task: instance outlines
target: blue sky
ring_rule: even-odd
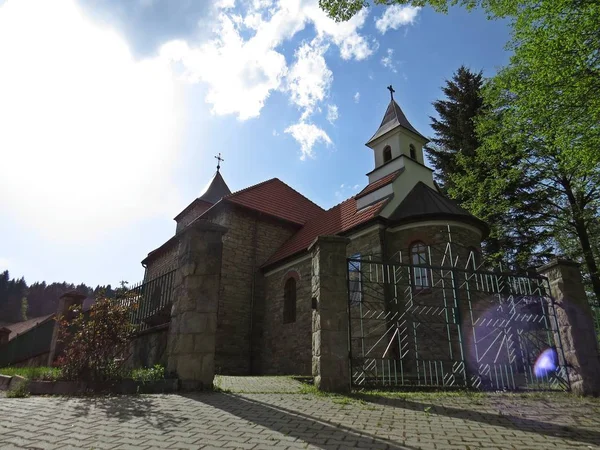
[[[487,20],[483,13],[452,9],[448,15],[407,7],[372,7],[345,24],[335,24],[318,9],[316,0],[222,0],[218,3],[165,0],[54,0],[0,0],[0,134],[0,153],[3,163],[0,179],[0,268],[29,281],[64,281],[94,285],[140,280],[143,275],[141,259],[175,232],[173,217],[198,196],[215,171],[215,155],[220,151],[225,159],[221,172],[233,191],[276,176],[326,209],[347,198],[367,183],[366,173],[373,169],[372,151],[363,145],[377,128],[389,101],[388,84],[394,84],[395,96],[411,123],[423,134],[431,135],[432,102],[440,97],[442,85],[462,63],[489,76],[509,61],[504,46],[509,37],[507,23]]]

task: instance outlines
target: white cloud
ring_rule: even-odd
[[[327,105],[328,110],[327,113],[327,119],[332,125],[339,117],[339,113],[337,105]]]
[[[224,9],[231,9],[235,7],[235,0],[218,0],[215,5],[217,8]]]
[[[273,129],[272,131],[272,135],[275,136],[279,136],[279,132],[277,130]]]
[[[287,89],[290,93],[290,98],[293,103],[304,110],[301,120],[305,120],[314,110],[317,104],[324,100],[328,94],[329,89],[333,79],[332,71],[327,68],[324,56],[327,47],[314,42],[310,43],[304,43],[295,53],[296,61],[291,68],[287,77],[288,85]]]
[[[286,128],[284,132],[291,135],[301,146],[301,160],[305,160],[307,157],[314,158],[313,146],[318,142],[324,142],[327,146],[332,145],[332,141],[325,131],[313,124],[300,122]]]
[[[381,64],[385,67],[389,69],[393,72],[396,73],[397,71],[395,63],[393,60],[394,49],[388,48],[386,53],[387,55],[388,56],[384,56],[381,60]]]
[[[65,240],[92,239],[124,224],[168,210],[173,200],[172,165],[177,156],[178,124],[182,120],[176,87],[169,64],[157,58],[137,62],[120,36],[89,21],[73,1],[48,2],[44,0],[7,1],[0,7],[0,125],[0,156],[3,166],[0,182],[0,210],[18,222],[54,239]]]
[[[354,96],[353,98],[355,103],[359,103],[360,99],[360,92],[357,91]]]
[[[421,8],[420,7],[404,6],[395,3],[394,5],[387,7],[383,15],[375,20],[378,31],[382,34],[386,33],[390,29],[396,30],[402,26],[413,23]]]
[[[275,90],[282,90],[288,93],[292,102],[304,110],[300,121],[304,121],[318,108],[318,104],[327,97],[332,75],[326,64],[324,55],[329,45],[338,46],[341,58],[361,60],[371,55],[376,47],[376,42],[370,42],[358,32],[364,25],[369,12],[363,10],[349,21],[338,24],[319,8],[317,0],[255,0],[251,3],[246,3],[246,10],[235,14],[228,10],[221,10],[214,28],[214,38],[207,42],[193,46],[184,41],[169,42],[162,47],[161,54],[172,61],[180,62],[185,71],[185,78],[192,82],[202,82],[208,85],[207,102],[212,105],[212,112],[217,115],[236,114],[241,121],[258,116],[270,94]],[[279,50],[280,46],[310,24],[314,25],[315,35],[310,43],[303,43],[296,51],[296,61],[289,70],[284,56]]]

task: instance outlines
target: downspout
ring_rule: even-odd
[[[250,374],[254,374],[253,359],[254,335],[253,336],[254,313],[255,298],[256,278],[256,270],[257,248],[257,218],[255,217],[254,221],[254,225],[252,243],[253,249],[252,270],[251,293],[251,297],[250,330],[249,328],[250,335],[249,344],[250,342],[249,353],[249,368]]]

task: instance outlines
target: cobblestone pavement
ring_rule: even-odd
[[[220,380],[230,392],[79,398],[49,397],[32,397],[21,399],[0,398],[0,449],[24,448],[35,449],[73,448],[82,449],[112,449],[281,448],[344,449],[348,448],[393,449],[577,449],[600,448],[600,399],[579,399],[565,394],[526,396],[499,394],[487,395],[401,394],[391,397],[360,395],[352,397],[315,395],[309,393],[295,382],[276,377],[240,380],[238,389],[234,379]]]

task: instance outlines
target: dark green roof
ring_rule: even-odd
[[[489,232],[489,227],[485,222],[477,218],[452,200],[447,198],[422,182],[418,182],[403,200],[393,213],[389,216],[389,220],[398,223],[412,222],[417,220],[452,219],[472,224],[483,231],[484,238]]]
[[[222,198],[227,195],[231,194],[231,192],[224,180],[219,171],[217,171],[209,185],[205,190],[200,196],[199,199],[213,204],[218,202]]]
[[[388,106],[383,119],[379,128],[366,144],[367,145],[392,130],[398,127],[402,127],[416,134],[422,138],[427,140],[428,139],[418,132],[409,122],[398,104],[392,99]]]

